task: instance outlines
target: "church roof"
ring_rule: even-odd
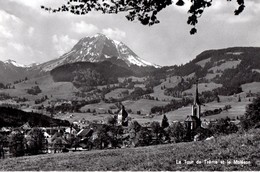
[[[121,116],[125,118],[128,117],[128,114],[125,109],[124,107],[124,105],[120,111],[119,111],[118,115],[123,115]]]
[[[195,122],[199,119],[195,116],[187,116],[187,119],[186,117],[185,122]]]

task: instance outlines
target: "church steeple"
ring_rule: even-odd
[[[194,102],[192,106],[192,116],[196,116],[199,120],[200,117],[201,109],[201,104],[199,100],[198,85],[198,81],[197,79],[196,84],[195,93]]]
[[[194,101],[194,105],[199,104],[197,105],[201,105],[200,100],[199,102],[198,88],[198,80],[196,80],[196,87]]]

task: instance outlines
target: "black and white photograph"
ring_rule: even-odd
[[[256,0],[0,0],[0,171],[260,171],[260,1]]]

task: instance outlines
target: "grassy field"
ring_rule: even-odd
[[[122,93],[123,92],[128,90],[129,92],[129,94],[134,90],[122,88],[117,88],[119,89],[116,89],[106,94],[105,97],[107,99],[112,98],[116,99],[123,98],[124,97]]]
[[[74,87],[72,83],[68,82],[54,82],[51,76],[50,75],[46,75],[41,77],[35,78],[16,84],[15,85],[15,89],[0,90],[0,92],[8,93],[9,95],[14,96],[20,97],[24,97],[30,100],[34,100],[42,97],[46,95],[52,100],[51,95],[56,99],[70,99],[76,98],[73,93],[79,91]],[[43,92],[36,95],[32,95],[28,94],[26,90],[34,86],[36,86],[35,81],[42,91]]]
[[[241,85],[243,91],[247,93],[249,93],[250,90],[252,93],[256,93],[260,92],[260,82],[254,82],[250,83]]]
[[[211,90],[215,89],[219,87],[222,87],[222,84],[218,84],[211,82],[209,83],[199,83],[198,85],[199,89],[199,93],[201,93],[205,91],[213,91]],[[191,94],[195,92],[195,87],[196,89],[195,83],[192,87],[192,88],[189,89],[184,91],[185,93],[189,93]]]
[[[236,134],[215,138],[212,140],[195,142],[172,144],[133,148],[106,150],[98,150],[79,152],[74,152],[59,154],[51,154],[13,158],[2,160],[0,160],[0,171],[7,171],[21,170],[25,171],[31,170],[54,171],[84,171],[107,170],[132,170],[130,171],[139,170],[167,171],[192,170],[217,170],[221,171],[234,170],[253,170],[257,171],[260,170],[260,151],[259,147],[260,135],[260,130],[255,129],[247,133]]]
[[[227,111],[223,111],[219,114],[205,117],[202,117],[202,119],[212,120],[217,119],[228,117],[232,119],[240,116],[244,115],[246,109],[246,105],[250,103],[247,99],[242,98],[242,102],[237,102],[236,97],[230,98],[232,97],[221,97],[221,102],[219,103],[215,101],[207,104],[201,107],[203,112],[207,110],[213,110],[218,108],[222,108],[226,105],[231,105],[232,108]],[[127,101],[123,102],[127,110],[128,109],[133,109],[135,112],[127,114],[132,118],[130,119],[138,121],[141,124],[156,121],[161,122],[163,115],[156,115],[153,117],[146,116],[149,112],[151,107],[156,105],[157,106],[162,106],[167,104],[167,102],[164,102],[149,100],[142,99],[137,101]],[[84,118],[89,121],[99,121],[104,120],[111,114],[104,113],[93,115],[93,113],[72,113],[74,117],[70,117],[71,113],[66,114],[62,114],[55,116],[56,118],[63,119],[67,120],[71,122],[78,121]],[[166,115],[170,123],[173,121],[183,121],[186,119],[187,115],[191,115],[192,111],[192,106],[186,106],[170,112],[166,113]],[[101,102],[102,103],[88,105],[84,106],[81,110],[85,111],[88,109],[92,110],[96,108],[96,112],[106,112],[111,106],[115,107],[115,104],[108,104]],[[135,110],[140,110],[143,115],[137,115]]]
[[[169,77],[165,79],[167,80],[163,82],[159,85],[153,88],[154,92],[155,93],[149,94],[152,96],[159,99],[160,100],[164,100],[169,101],[173,99],[173,97],[172,96],[168,96],[164,95],[164,92],[165,90],[160,89],[165,86],[165,88],[173,88],[178,85],[178,84],[181,80],[181,77],[175,76],[171,76],[173,77]]]

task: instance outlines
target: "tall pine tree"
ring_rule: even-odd
[[[168,119],[164,113],[161,125],[163,129],[168,127],[169,125]]]

